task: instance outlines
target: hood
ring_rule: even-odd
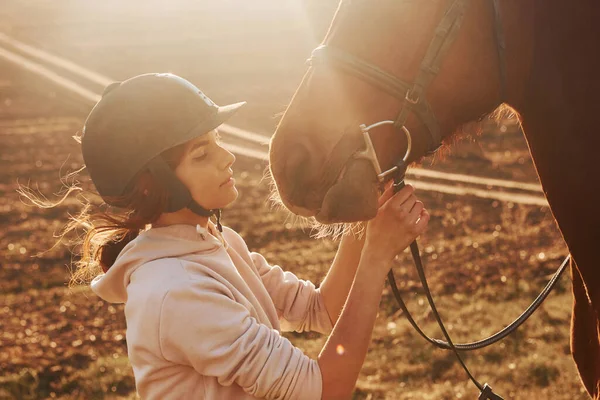
[[[127,299],[127,287],[130,281],[131,274],[138,268],[144,264],[158,259],[169,258],[177,258],[191,254],[199,254],[212,252],[226,244],[222,236],[213,224],[209,222],[208,231],[200,226],[186,225],[173,225],[148,229],[140,233],[140,235],[125,246],[118,256],[115,262],[107,272],[95,277],[91,283],[91,290],[104,300],[111,303],[125,303]]]

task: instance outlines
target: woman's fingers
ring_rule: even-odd
[[[415,226],[416,231],[420,234],[424,232],[427,226],[430,219],[430,215],[428,211],[425,209],[423,209],[420,214],[420,218],[416,221]]]
[[[421,214],[424,209],[424,205],[421,201],[417,200],[416,200],[414,204],[410,210],[408,214],[408,222],[411,223],[416,223],[417,221],[421,216]]]
[[[393,186],[393,181],[391,180],[385,184],[383,193],[381,195],[378,200],[378,206],[380,207],[388,201],[394,194],[392,184]]]
[[[393,188],[388,186],[380,198],[382,204],[376,217],[368,222],[367,229],[367,239],[365,248],[385,257],[391,258],[403,250],[423,232],[428,224],[430,217],[422,202],[414,194],[414,189],[411,185],[407,185],[397,193],[393,195]]]
[[[393,188],[389,184],[385,191],[380,198],[380,207],[385,206],[386,211],[383,209],[379,211],[392,217],[396,222],[406,226],[408,228],[414,228],[415,223],[420,219],[424,206],[422,202],[418,199],[414,193],[414,187],[411,185],[407,185],[396,194],[393,193]]]
[[[413,194],[411,194],[401,202],[394,200],[393,208],[396,212],[398,217],[403,218],[407,217],[410,213],[412,209],[417,201],[417,197]]]
[[[403,203],[410,201],[409,198],[414,197],[413,192],[414,194],[414,187],[408,183],[404,188],[402,188],[399,192],[395,193],[389,201],[390,204],[394,209],[399,210]],[[409,211],[412,205],[406,210]],[[393,187],[391,190],[393,191]]]

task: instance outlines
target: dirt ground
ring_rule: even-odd
[[[127,355],[123,306],[109,304],[96,297],[85,285],[67,289],[72,253],[66,245],[52,249],[55,234],[80,207],[74,196],[56,208],[42,209],[23,204],[16,191],[19,184],[28,184],[55,200],[63,185],[60,178],[83,165],[78,145],[71,137],[81,128],[84,115],[74,100],[62,98],[61,94],[12,66],[0,64],[0,357],[0,399],[135,399],[135,386]],[[427,232],[419,240],[433,294],[454,341],[466,342],[490,335],[512,321],[532,301],[567,253],[549,208],[421,191],[417,192],[433,215]],[[529,321],[512,336],[486,350],[465,354],[465,361],[479,380],[487,382],[506,399],[586,399],[569,352],[570,280],[566,273],[556,289]],[[356,388],[355,399],[434,399],[477,398],[476,392],[451,354],[427,345],[409,326],[386,289],[369,353]],[[324,277],[337,248],[336,241],[311,239],[311,231],[268,202],[269,182],[263,178],[266,164],[239,156],[235,168],[240,197],[224,214],[224,222],[244,236],[251,250],[260,252],[270,261],[318,284]],[[477,142],[466,140],[458,143],[446,160],[436,162],[435,169],[531,182],[537,179],[521,131],[510,129],[487,129]],[[290,79],[272,77],[271,86],[260,86],[270,78],[259,74],[242,88],[258,100],[251,117],[247,115],[239,121],[243,126],[269,131],[277,122],[268,117],[284,106],[302,72],[299,67]],[[409,255],[404,253],[395,267],[396,278],[414,315],[430,335],[441,337],[418,283]],[[326,338],[315,334],[285,334],[311,357],[316,357]],[[93,64],[107,62],[91,50],[85,54],[71,52]],[[106,66],[99,70],[126,75],[129,67]],[[234,96],[232,85],[217,94],[226,100]],[[87,189],[92,189],[85,172],[77,179]],[[141,55],[129,53],[130,59],[142,64]],[[30,30],[22,25],[12,28],[13,32]]]

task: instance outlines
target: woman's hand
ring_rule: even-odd
[[[414,188],[408,184],[394,195],[392,185],[388,184],[379,201],[379,209],[376,217],[369,221],[367,225],[365,246],[362,254],[369,253],[382,261],[381,266],[382,272],[386,275],[391,266],[391,262],[396,255],[400,253],[426,229],[431,216],[414,194]]]

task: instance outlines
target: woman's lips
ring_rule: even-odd
[[[233,179],[234,178],[230,176],[227,180],[223,182],[220,186],[233,185],[233,183],[236,181]]]

